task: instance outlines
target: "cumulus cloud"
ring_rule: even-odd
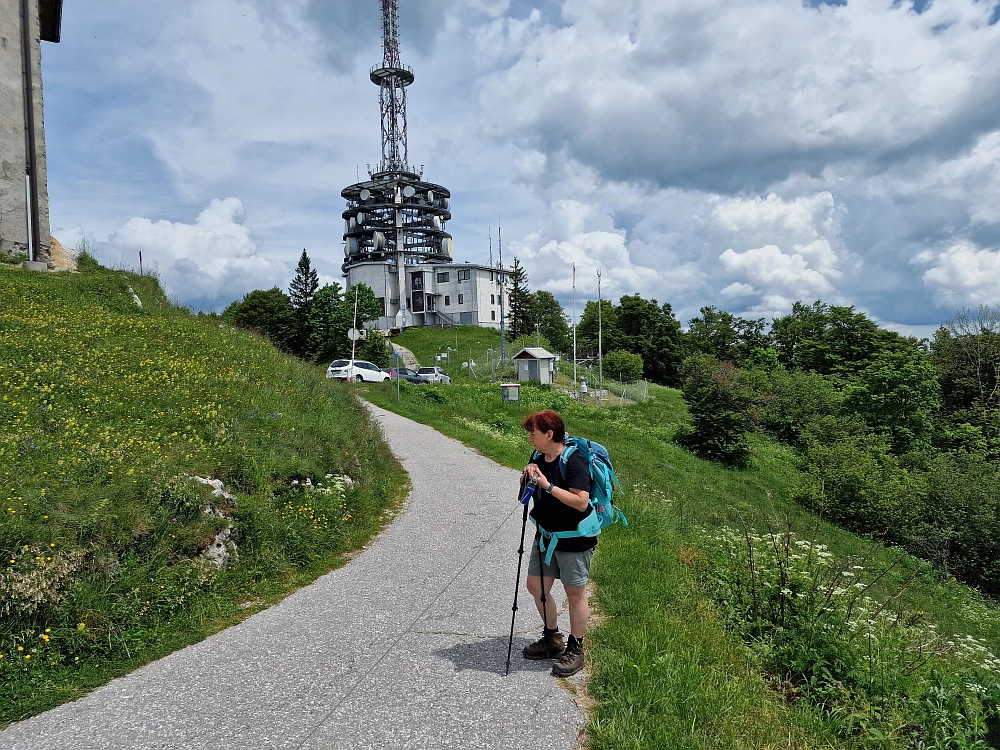
[[[923,273],[924,284],[934,292],[935,297],[942,306],[956,307],[1000,304],[1000,250],[981,248],[965,240],[952,245],[939,253],[926,252],[913,259],[918,263],[930,263],[931,267]]]
[[[759,190],[798,171],[818,173],[830,162],[874,158],[889,163],[911,158],[914,153],[950,154],[966,146],[1000,115],[1000,71],[994,63],[1000,50],[1000,29],[989,24],[991,5],[973,0],[943,0],[916,14],[907,3],[794,6],[780,0],[733,3],[722,0],[631,0],[625,3],[596,0],[565,0],[560,24],[547,23],[536,13],[526,21],[512,19],[482,40],[516,62],[491,77],[482,93],[497,113],[492,125],[499,137],[528,137],[544,151],[561,149],[613,179],[638,179],[728,192],[738,188]]]
[[[842,213],[830,192],[825,192],[784,200],[773,194],[764,198],[719,200],[712,210],[709,229],[712,233],[736,240],[740,245],[725,250],[718,258],[726,278],[736,279],[719,292],[726,297],[759,297],[752,309],[756,313],[781,314],[796,300],[837,297],[835,284],[843,275],[842,264],[852,260],[840,245],[839,232]]]
[[[166,290],[183,304],[196,309],[218,309],[252,289],[284,286],[291,276],[288,264],[266,258],[258,254],[258,243],[251,228],[247,224],[247,215],[240,200],[231,198],[213,200],[198,216],[193,224],[132,218],[112,233],[108,242],[98,246],[98,254],[111,264],[127,258],[130,265],[137,264],[138,253],[142,252],[145,266],[156,270]]]

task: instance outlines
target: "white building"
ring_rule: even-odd
[[[380,262],[356,262],[346,265],[347,289],[361,282],[372,288],[383,307],[383,313],[376,323],[380,330],[398,329],[401,309],[408,314],[407,326],[475,325],[499,329],[501,321],[501,302],[500,297],[501,271],[496,268],[468,263],[416,263],[404,265],[402,275],[404,287],[402,309],[398,292],[400,277],[394,259]],[[504,275],[504,306],[509,292],[509,272]]]

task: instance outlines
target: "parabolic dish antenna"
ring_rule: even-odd
[[[364,223],[366,219],[366,215],[362,212],[357,214],[357,222],[358,224],[362,224]]]
[[[379,251],[383,249],[385,245],[385,237],[383,233],[377,231],[373,233],[373,244],[375,251]]]
[[[427,192],[427,200],[432,203],[433,203],[434,199],[434,193],[432,190]]]
[[[362,189],[359,196],[361,201],[366,201],[370,199],[371,195],[370,191],[367,189]]]
[[[409,198],[413,198],[416,192],[413,186],[408,185],[404,187],[402,192],[404,197]]]

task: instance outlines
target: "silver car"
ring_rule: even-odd
[[[417,376],[421,378],[424,382],[428,383],[451,384],[451,378],[446,374],[442,368],[435,366],[433,367],[422,367],[417,370]]]
[[[351,360],[343,359],[332,362],[326,373],[327,378],[341,379],[353,382],[383,382],[390,379],[390,375],[371,362],[360,360]]]

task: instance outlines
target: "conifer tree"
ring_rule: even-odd
[[[304,248],[296,267],[296,274],[289,287],[289,295],[296,319],[297,333],[294,351],[301,356],[305,353],[310,338],[309,321],[311,310],[319,284],[317,271],[311,267],[310,259]]]
[[[507,314],[507,325],[510,338],[514,340],[529,333],[534,333],[534,323],[531,309],[532,305],[532,298],[527,285],[528,279],[526,271],[515,256],[511,270],[507,277],[509,285],[507,299],[508,303]]]

